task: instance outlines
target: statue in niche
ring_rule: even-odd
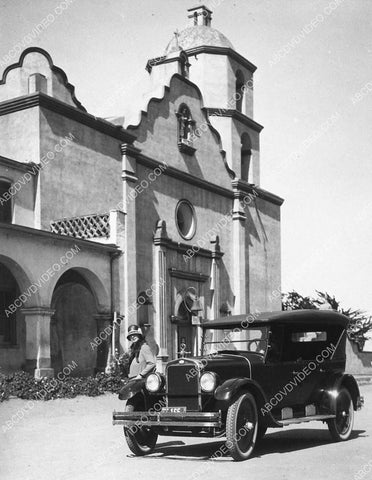
[[[181,110],[179,118],[180,124],[180,140],[183,141],[183,140],[190,141],[190,139],[192,131],[192,125],[193,121],[192,121],[190,112],[187,106],[183,106]]]
[[[188,106],[184,104],[181,104],[176,114],[178,122],[178,147],[181,152],[190,155],[194,155],[196,150],[193,146],[193,140],[195,139],[194,130],[195,126],[195,122],[192,118],[190,110]]]

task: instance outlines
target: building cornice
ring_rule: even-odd
[[[240,63],[243,66],[253,73],[257,70],[256,66],[234,50],[228,47],[210,46],[200,46],[192,48],[183,50],[188,56],[195,56],[199,54],[204,53],[218,55],[226,55]],[[179,57],[173,57],[163,56],[149,59],[146,65],[146,69],[150,74],[152,68],[157,65],[179,61]]]
[[[33,162],[25,163],[10,159],[6,157],[4,157],[0,155],[0,165],[15,169],[20,171],[27,172],[34,174],[38,172],[37,164]]]
[[[155,237],[153,241],[154,245],[163,247],[172,250],[176,251],[180,254],[186,254],[195,246],[192,244],[188,244],[180,242],[176,242],[168,238],[163,237],[159,238]],[[215,258],[216,252],[212,252],[212,250],[201,248],[198,245],[192,255],[208,258],[210,259]],[[217,252],[219,259],[225,254],[222,252]]]
[[[127,155],[136,158],[141,151],[139,148],[137,148],[131,144],[122,144],[120,148],[121,150],[122,155]]]
[[[49,307],[39,306],[35,306],[37,307],[22,308],[21,311],[23,314],[29,316],[27,317],[34,316],[43,316],[50,317],[54,315],[55,311],[55,309],[50,309]]]
[[[226,117],[230,117],[239,121],[245,125],[260,133],[264,127],[252,119],[240,112],[234,109],[215,108],[213,107],[211,108],[207,107],[206,110],[209,116]]]
[[[212,54],[219,55],[226,55],[240,63],[243,66],[253,73],[257,70],[256,66],[244,57],[231,48],[227,47],[211,46],[199,46],[193,48],[184,50],[188,56],[196,55],[202,53]]]
[[[103,244],[70,236],[57,234],[50,232],[20,225],[5,223],[0,222],[0,232],[5,231],[12,233],[16,232],[22,235],[22,234],[34,237],[39,237],[47,239],[52,242],[60,242],[79,245],[83,247],[88,249],[99,250],[112,255],[113,252],[120,252],[117,246],[113,244]]]
[[[127,143],[131,143],[137,138],[119,125],[117,126],[105,120],[85,112],[69,105],[45,94],[39,92],[32,94],[19,97],[9,100],[0,103],[0,116],[2,116],[22,110],[37,107],[45,108],[56,113],[92,128],[100,132]]]
[[[164,168],[165,163],[159,161],[151,158],[139,152],[135,157],[138,163],[146,167],[153,169],[163,166],[163,175],[167,175],[189,184],[211,192],[227,198],[234,199],[234,191],[214,184],[205,180],[182,171],[170,166],[165,169]],[[242,180],[236,180],[238,179],[232,181],[232,187],[235,189],[239,189],[246,193],[254,194],[254,196],[268,201],[274,204],[281,205],[284,201],[282,198],[257,186],[248,183]]]
[[[141,153],[140,153],[135,157],[137,162],[149,168],[153,169],[159,167],[163,166],[163,174],[167,175],[189,184],[212,192],[228,198],[233,198],[233,194],[232,190],[219,186],[200,178],[190,174],[182,171],[152,158],[148,157]],[[164,169],[164,165],[168,166]]]
[[[145,70],[151,73],[153,66],[157,66],[155,65],[160,64],[169,63],[175,61],[180,61],[179,57],[172,57],[167,59],[167,57],[166,56],[163,56],[154,58],[148,60],[146,65]]]
[[[172,267],[168,269],[171,277],[188,280],[204,283],[205,282],[210,278],[209,276],[201,273],[195,272],[190,272],[179,270],[173,267]]]
[[[254,197],[260,198],[268,201],[271,203],[281,206],[284,201],[284,199],[276,195],[253,184],[251,184],[242,180],[237,179],[232,181],[232,185],[234,189],[235,193],[235,197],[239,196],[241,192],[246,193]]]

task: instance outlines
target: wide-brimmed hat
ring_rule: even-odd
[[[137,325],[130,325],[128,328],[128,333],[127,338],[129,341],[129,337],[132,335],[137,335],[143,338],[143,334],[141,328]]]

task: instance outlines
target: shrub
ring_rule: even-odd
[[[110,375],[103,373],[99,373],[94,376],[84,378],[74,377],[65,377],[62,381],[57,378],[50,379],[44,378],[40,380],[36,380],[31,374],[21,371],[7,375],[0,374],[0,401],[6,400],[13,396],[23,399],[34,400],[41,399],[48,400],[58,398],[73,398],[78,395],[97,396],[107,392],[117,393],[123,385],[122,375],[118,372]]]

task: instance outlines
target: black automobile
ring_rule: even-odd
[[[285,312],[273,312],[225,317],[203,323],[202,356],[176,359],[167,364],[165,373],[151,373],[144,382],[129,382],[122,392],[120,398],[127,400],[125,412],[113,412],[113,423],[122,425],[129,448],[135,455],[144,455],[152,452],[160,435],[207,437],[226,437],[226,451],[236,460],[246,460],[251,454],[257,441],[264,436],[267,428],[282,428],[288,425],[312,421],[321,421],[326,423],[334,441],[344,441],[350,437],[353,427],[354,411],[362,407],[363,401],[356,381],[353,376],[345,373],[345,356],[347,317],[332,311],[300,310]]]

